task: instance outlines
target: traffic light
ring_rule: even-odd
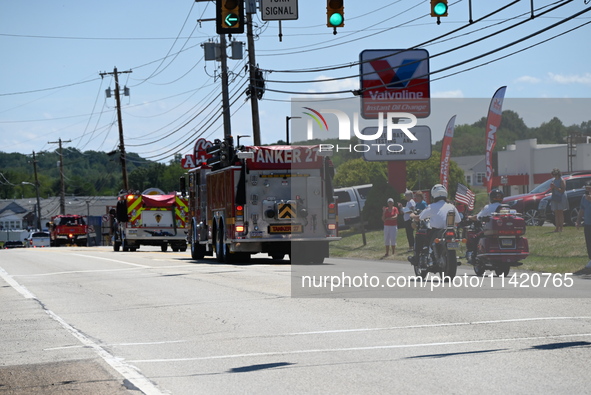
[[[206,152],[211,155],[211,157],[207,159],[206,163],[211,166],[217,169],[220,166],[218,166],[221,162],[221,142],[219,139],[215,139],[212,146],[206,148]]]
[[[216,0],[216,32],[219,34],[223,34],[244,33],[244,0]]]
[[[431,0],[431,16],[434,17],[444,17],[448,16],[448,1],[446,0]]]
[[[327,0],[327,27],[331,27],[335,28],[344,26],[344,0]]]

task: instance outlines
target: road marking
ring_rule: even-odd
[[[151,268],[151,266],[146,265],[136,264],[119,260],[94,256],[90,256],[81,254],[74,254],[76,253],[70,255],[73,255],[90,258],[99,259],[115,262],[138,267],[147,268]]]
[[[13,279],[13,277],[7,273],[4,269],[0,267],[0,277],[23,296],[27,299],[36,299],[36,297],[29,291],[25,287],[20,285],[17,281]]]
[[[591,319],[591,316],[579,316],[575,317],[543,317],[521,318],[516,319],[494,320],[449,323],[423,324],[403,326],[388,327],[368,328],[348,329],[316,331],[289,333],[283,335],[290,336],[318,334],[344,333],[357,332],[376,331],[423,328],[442,327],[455,326],[478,325],[488,324],[507,323],[536,321],[551,320],[569,320],[578,319],[587,320]]]
[[[38,302],[44,312],[56,321],[76,338],[85,346],[91,348],[108,364],[127,380],[147,395],[163,395],[166,393],[161,391],[145,376],[135,367],[114,356],[73,327],[52,311],[46,308],[44,304],[33,294],[25,287],[20,284],[9,275],[4,269],[0,267],[0,277],[6,281],[12,287],[27,299],[33,299]]]
[[[555,335],[512,338],[506,338],[445,342],[409,344],[373,346],[325,349],[316,349],[254,353],[236,354],[186,358],[157,359],[137,360],[128,360],[129,363],[159,363],[197,361],[223,359],[242,358],[268,356],[287,355],[315,353],[343,352],[377,350],[398,349],[424,347],[486,343],[516,341],[541,340],[575,337],[586,337],[591,336],[591,333],[583,333],[579,334]]]
[[[105,344],[105,346],[113,347],[114,346],[134,346],[155,345],[166,344],[187,342],[187,340],[173,340],[171,341],[145,342],[127,343],[115,343]],[[87,346],[81,345],[73,345],[71,346],[66,346],[47,348],[43,349],[43,351],[49,351],[66,349],[79,348],[84,348]]]

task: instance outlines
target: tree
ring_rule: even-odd
[[[400,191],[396,191],[393,187],[388,184],[386,175],[376,174],[374,178],[370,180],[373,185],[368,195],[362,212],[363,218],[367,223],[368,228],[373,229],[379,229],[383,224],[381,219],[382,213],[382,208],[385,207],[388,198],[393,198],[395,202],[395,207],[402,197],[402,196]]]
[[[349,160],[341,164],[337,169],[334,181],[334,185],[341,187],[367,184],[377,177],[382,177],[386,180],[387,169],[386,162],[370,162],[366,161],[362,158]]]

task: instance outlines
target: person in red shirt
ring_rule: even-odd
[[[384,238],[386,253],[381,259],[387,258],[390,254],[390,249],[393,256],[395,252],[396,241],[397,235],[397,218],[399,213],[397,207],[395,207],[393,198],[389,198],[387,201],[388,207],[383,207],[382,218],[383,223],[384,221]]]

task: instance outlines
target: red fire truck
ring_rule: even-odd
[[[59,215],[51,218],[51,222],[47,223],[50,235],[50,246],[72,245],[85,246],[87,245],[88,235],[88,228],[83,216],[77,215]]]
[[[254,253],[266,253],[274,259],[282,259],[287,253],[293,263],[322,263],[329,254],[329,242],[339,239],[337,232],[337,205],[334,201],[332,179],[334,175],[334,169],[329,158],[322,155],[318,146],[254,146],[234,149],[231,136],[223,141],[217,140],[207,151],[213,156],[190,171],[187,189],[185,179],[181,177],[181,193],[188,189],[189,203],[188,233],[192,259],[200,259],[215,252],[219,262],[246,262]]]
[[[176,192],[167,194],[157,188],[152,188],[141,193],[129,193],[120,195],[117,204],[115,222],[113,228],[113,247],[116,252],[121,248],[125,251],[135,251],[142,245],[160,246],[163,253],[170,246],[173,251],[186,251],[187,247],[186,236],[187,206],[187,199]]]

